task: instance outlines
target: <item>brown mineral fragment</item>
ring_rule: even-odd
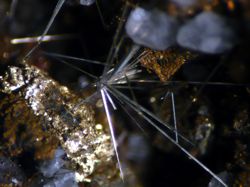
[[[152,71],[157,74],[161,81],[168,81],[180,68],[188,59],[192,58],[193,54],[192,56],[190,52],[181,53],[173,49],[169,49],[165,51],[154,51],[150,49],[146,49],[146,54],[141,60],[141,65],[145,67],[147,70]]]
[[[106,176],[104,172],[101,177],[111,177],[117,173],[115,168],[105,167],[111,165],[115,165],[113,158],[114,154],[112,145],[108,131],[104,128],[96,128],[94,116],[94,112],[91,107],[86,104],[78,97],[69,91],[67,87],[62,86],[50,78],[43,72],[35,67],[27,65],[22,65],[18,66],[9,66],[3,76],[0,76],[1,88],[1,92],[7,94],[6,99],[8,102],[9,107],[7,111],[4,124],[7,128],[4,134],[4,138],[7,139],[7,147],[12,147],[17,141],[16,135],[20,125],[24,125],[24,127],[28,131],[20,137],[25,139],[28,136],[39,145],[36,150],[36,158],[41,159],[48,155],[53,155],[53,150],[58,146],[52,136],[56,137],[71,163],[68,167],[76,171],[76,179],[79,181],[91,181],[91,177],[97,170],[100,171],[103,166],[106,172],[110,169],[112,174]],[[3,108],[7,102],[2,100],[0,107]],[[22,148],[16,149],[12,153],[18,154]],[[44,132],[40,129],[46,129]],[[34,127],[39,127],[38,130]],[[49,132],[50,136],[47,135]]]

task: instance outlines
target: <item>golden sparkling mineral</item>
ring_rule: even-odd
[[[148,71],[152,71],[157,74],[161,81],[168,81],[181,67],[188,59],[192,58],[192,56],[189,52],[181,53],[173,49],[169,49],[165,51],[154,51],[150,49],[146,49],[146,54],[141,60],[141,65],[145,67]]]
[[[52,134],[56,136],[71,162],[70,168],[76,171],[76,177],[78,181],[91,181],[91,175],[92,175],[103,166],[115,164],[113,157],[114,155],[113,149],[109,133],[106,132],[106,129],[96,125],[94,117],[94,112],[91,107],[81,101],[81,99],[69,91],[68,88],[60,85],[56,82],[48,77],[44,72],[35,67],[27,65],[20,65],[18,66],[8,66],[6,73],[2,76],[0,76],[0,91],[7,94],[16,94],[23,99],[34,114],[41,119],[43,127],[47,129]],[[105,169],[108,170],[112,170],[107,177],[117,174],[116,169],[111,167]],[[105,177],[105,172],[101,174]]]

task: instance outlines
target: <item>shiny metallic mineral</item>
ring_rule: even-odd
[[[105,128],[96,128],[94,117],[94,112],[91,107],[79,101],[82,99],[78,97],[70,92],[67,87],[62,86],[50,78],[42,71],[35,67],[27,65],[20,65],[18,66],[9,66],[2,77],[0,75],[0,92],[7,94],[14,93],[24,98],[28,105],[36,116],[40,117],[44,123],[42,125],[51,133],[57,137],[70,162],[69,168],[76,171],[76,181],[91,181],[96,172],[104,178],[109,178],[114,177],[117,173],[116,169],[110,167],[106,170],[112,170],[112,172],[107,171],[107,175],[103,173],[100,174],[98,171],[103,170],[103,166],[110,165],[115,165],[113,157],[114,155],[113,149],[109,133],[106,132]]]
[[[140,61],[142,66],[146,68],[148,71],[152,71],[153,72],[159,77],[162,82],[167,81],[181,68],[183,64],[192,59],[196,56],[187,51],[187,52],[182,53],[176,50],[169,48],[168,50],[162,51],[156,51],[149,49],[144,49],[147,53],[144,58],[143,56]]]

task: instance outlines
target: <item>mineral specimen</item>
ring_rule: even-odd
[[[178,6],[183,7],[189,7],[195,5],[197,2],[197,0],[171,0],[171,2],[176,3]]]
[[[176,19],[170,16],[169,16],[165,13],[158,10],[148,10],[138,7],[131,12],[126,23],[126,24],[125,28],[128,35],[135,43],[157,50],[164,50],[175,43],[176,32],[178,27],[178,23]]]
[[[166,81],[170,79],[186,61],[194,57],[194,55],[193,55],[189,52],[188,51],[183,53],[179,52],[178,51],[173,49],[169,49],[164,51],[155,51],[148,49],[146,49],[147,55],[143,56],[140,61],[142,65],[150,71],[151,71],[155,72],[160,79],[162,81]]]
[[[64,156],[65,152],[61,149],[57,149],[55,152],[55,154],[53,158],[53,159],[46,161],[43,162],[40,167],[41,172],[43,175],[43,176],[47,177],[51,177],[63,166],[65,162],[62,157]]]
[[[3,184],[0,186],[21,186],[25,179],[25,175],[24,174],[21,170],[14,162],[9,159],[5,157],[1,156],[0,159],[0,184]]]
[[[229,50],[234,46],[235,42],[235,35],[232,29],[226,21],[226,19],[217,14],[213,12],[202,12],[195,17],[186,24],[182,26],[178,32],[177,39],[178,44],[183,47],[198,51],[205,53],[213,54],[217,54],[222,53]]]
[[[48,132],[43,130],[43,126],[37,124],[41,124],[44,122],[39,117],[34,115],[33,113],[27,105],[25,99],[19,95],[15,94],[10,94],[1,99],[0,105],[1,111],[0,115],[1,121],[1,150],[11,157],[16,157],[26,152],[35,149],[34,155],[35,159],[40,160],[46,159],[50,159],[54,155],[54,151],[58,144],[58,140],[52,134]]]
[[[56,173],[55,177],[51,180],[47,182],[44,185],[43,183],[43,187],[70,187],[68,186],[73,187],[78,187],[78,186],[75,180],[75,176],[74,172],[68,170],[62,169],[63,170],[58,170],[60,171]]]
[[[105,128],[96,128],[94,117],[94,113],[90,106],[88,106],[82,102],[80,100],[77,96],[73,94],[65,87],[58,84],[41,71],[35,67],[27,65],[22,65],[18,66],[9,66],[3,76],[0,76],[1,86],[1,93],[11,94],[14,93],[23,98],[33,113],[43,121],[42,126],[47,129],[52,134],[58,138],[61,145],[67,156],[71,161],[70,167],[76,171],[76,178],[80,181],[91,181],[90,175],[94,173],[98,168],[102,168],[102,165],[113,163],[113,157],[114,153],[110,139],[110,135],[106,133]],[[116,174],[115,169],[112,169],[111,173]]]
[[[80,0],[80,4],[82,5],[89,6],[95,3],[95,0]]]

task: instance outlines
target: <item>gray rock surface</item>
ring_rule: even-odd
[[[199,1],[195,0],[171,0],[171,2],[177,5],[182,8],[186,8],[194,5]]]
[[[149,48],[157,50],[163,50],[167,49],[171,45],[175,44],[176,32],[178,28],[178,24],[177,20],[163,12],[158,10],[148,10],[138,7],[131,12],[126,23],[125,27],[127,35],[136,43]]]
[[[202,12],[180,28],[177,37],[177,41],[180,46],[194,50],[206,53],[213,54],[217,54],[222,53],[229,50],[234,46],[235,40],[235,36],[233,31],[231,27],[227,23],[226,19],[215,13],[211,12]]]
[[[48,161],[44,161],[40,166],[40,170],[42,174],[46,177],[52,177],[64,164],[64,160],[61,158],[64,156],[65,152],[61,149],[57,149],[55,152],[55,155],[53,159]]]
[[[8,158],[6,157],[1,156],[0,159],[0,183],[8,185],[7,184],[11,186],[21,186],[22,182],[25,180],[25,176],[21,169],[20,169],[18,165]]]
[[[61,169],[60,171],[56,173],[52,180],[51,180],[42,186],[45,187],[78,187],[78,185],[75,180],[75,176],[74,172],[67,170]]]

